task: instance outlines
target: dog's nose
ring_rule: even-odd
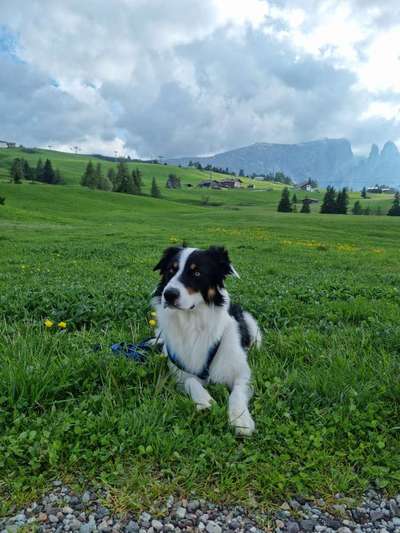
[[[180,294],[178,290],[174,288],[170,288],[164,291],[164,298],[167,303],[171,305],[173,305],[178,298]]]

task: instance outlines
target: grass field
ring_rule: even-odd
[[[87,159],[82,156],[60,156],[60,167],[69,185],[55,186],[25,183],[18,186],[0,180],[0,195],[7,197],[0,216],[0,512],[46,488],[53,478],[82,484],[87,480],[110,487],[113,508],[120,510],[141,505],[167,494],[195,494],[219,501],[233,501],[263,507],[295,494],[331,496],[338,492],[353,495],[372,485],[392,493],[400,488],[400,431],[399,220],[391,217],[317,215],[275,213],[280,190],[203,191],[185,188],[180,191],[165,191],[163,200],[92,191],[76,186]],[[227,422],[227,390],[212,386],[217,403],[210,412],[198,413],[189,399],[177,392],[167,372],[165,360],[155,355],[143,366],[110,354],[108,347],[112,342],[142,338],[151,334],[149,296],[158,279],[152,269],[164,247],[183,240],[195,246],[226,244],[241,278],[227,281],[232,297],[256,315],[264,332],[263,347],[250,353],[255,391],[251,406],[258,430],[252,439],[236,439]],[[161,179],[171,171],[171,167],[144,165],[146,193],[152,174]],[[67,322],[66,330],[44,327],[45,319]],[[176,169],[188,180],[202,179],[195,170]],[[6,179],[8,160],[0,153],[1,176]],[[203,194],[209,194],[211,205],[201,206]],[[103,349],[94,353],[93,344],[101,344]]]

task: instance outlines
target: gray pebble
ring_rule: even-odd
[[[206,529],[207,533],[220,533],[222,532],[222,528],[217,524],[213,521],[211,521],[206,525]]]
[[[287,533],[298,533],[300,529],[298,523],[296,522],[288,522],[286,528],[287,526]]]
[[[300,525],[302,530],[307,531],[305,532],[313,531],[315,526],[317,525],[317,522],[314,520],[309,519],[305,519],[300,521]]]
[[[181,506],[176,509],[176,513],[175,513],[177,518],[180,519],[181,519],[185,518],[186,514],[186,509],[183,507]]]
[[[163,523],[158,520],[152,520],[151,524],[154,530],[157,531],[161,531],[163,528]]]
[[[131,520],[128,524],[126,528],[126,532],[129,533],[134,533],[138,532],[140,528],[138,523],[134,521]]]

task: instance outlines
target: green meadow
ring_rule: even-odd
[[[199,171],[161,165],[128,163],[143,172],[144,195],[137,196],[90,190],[78,186],[88,157],[43,151],[33,154],[4,149],[0,153],[0,196],[7,198],[0,210],[0,513],[46,489],[54,478],[82,486],[88,483],[109,488],[110,503],[118,512],[137,508],[170,494],[195,495],[219,502],[236,502],[265,509],[295,494],[330,499],[338,492],[355,497],[371,486],[392,494],[400,489],[400,288],[399,219],[385,216],[319,215],[319,204],[313,204],[311,215],[275,212],[282,186],[265,182],[256,184],[257,189],[205,191],[193,186],[210,174]],[[165,359],[153,353],[143,365],[109,353],[111,342],[136,341],[151,335],[149,298],[159,278],[152,270],[165,246],[185,241],[192,246],[225,245],[241,278],[226,281],[233,299],[257,316],[264,335],[262,347],[249,355],[253,371],[254,391],[251,407],[258,431],[249,439],[236,438],[227,421],[227,389],[211,386],[217,404],[208,412],[197,412],[191,401],[177,390],[168,373]],[[63,186],[25,183],[18,185],[7,183],[12,157],[23,156],[35,165],[39,155],[44,160],[48,155],[67,181]],[[166,190],[165,179],[171,171],[182,177],[182,190]],[[381,204],[386,211],[393,198],[382,196],[361,202],[363,206]],[[158,200],[149,196],[151,178],[155,175],[164,197]],[[103,172],[113,164],[102,160]],[[309,195],[320,201],[323,191]],[[351,193],[351,202],[359,198],[359,193]],[[306,194],[296,191],[299,201]]]

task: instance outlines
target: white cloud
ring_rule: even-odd
[[[257,141],[293,142],[326,136],[347,136],[360,147],[374,141],[381,142],[388,133],[398,138],[398,114],[400,87],[400,10],[396,0],[351,0],[344,2],[329,0],[116,0],[110,2],[95,0],[66,0],[59,2],[48,0],[14,0],[1,6],[0,22],[17,35],[16,55],[23,61],[18,68],[19,75],[0,88],[0,110],[5,130],[23,136],[23,142],[68,146],[78,144],[86,151],[137,152],[143,156],[207,153]]]

